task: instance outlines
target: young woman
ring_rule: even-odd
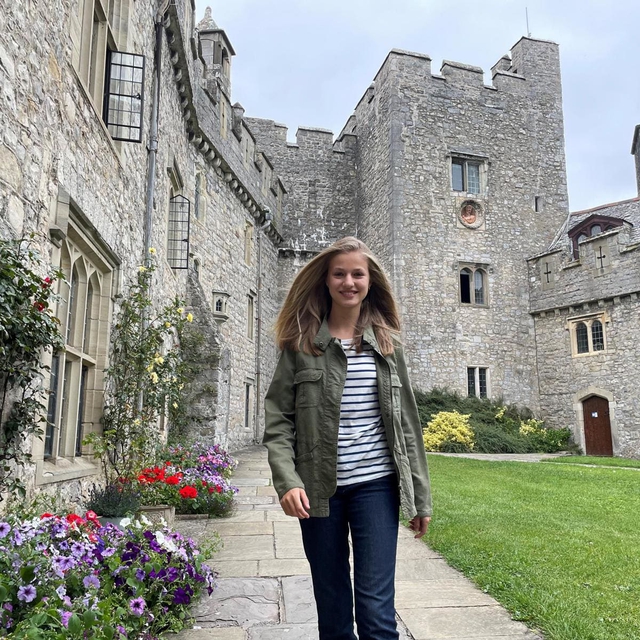
[[[418,413],[399,340],[400,323],[389,280],[366,245],[354,237],[344,238],[321,252],[300,270],[290,289],[275,325],[276,341],[282,352],[265,400],[266,424],[264,439],[274,482],[284,513],[300,519],[304,549],[310,565],[318,615],[320,640],[354,640],[353,597],[355,593],[355,615],[359,640],[397,640],[394,600],[395,560],[400,506],[417,538],[425,535],[432,511],[428,474]],[[351,589],[348,533],[353,543],[354,585]]]

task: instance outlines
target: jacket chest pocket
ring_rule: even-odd
[[[304,369],[297,372],[294,377],[295,397],[295,405],[296,409],[308,407],[316,407],[320,404],[322,396],[322,381],[323,371],[318,369]]]

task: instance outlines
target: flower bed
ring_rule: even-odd
[[[204,558],[192,540],[164,527],[154,525],[144,518],[128,522],[126,531],[121,531],[111,525],[101,526],[94,513],[88,512],[85,519],[73,514],[63,517],[45,514],[39,518],[21,520],[14,516],[0,521],[0,635],[7,634],[13,638],[121,640],[125,638],[156,639],[163,631],[178,631],[189,618],[188,605],[205,589],[211,594],[214,584],[214,572],[203,562]]]
[[[180,445],[167,447],[160,452],[159,458],[163,463],[143,469],[137,478],[140,488],[141,500],[143,504],[167,504],[175,507],[178,514],[206,514],[217,517],[229,514],[233,507],[233,498],[239,489],[230,483],[230,475],[237,464],[230,455],[217,445],[205,447],[196,443],[188,448]]]

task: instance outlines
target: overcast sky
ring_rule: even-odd
[[[273,119],[289,127],[288,139],[294,140],[298,125],[327,128],[338,134],[391,49],[399,48],[431,55],[433,72],[438,73],[443,59],[481,66],[485,71],[485,83],[491,84],[490,67],[527,32],[526,6],[531,37],[556,41],[560,46],[570,209],[575,211],[637,196],[633,158],[630,151],[635,124],[640,124],[640,0],[247,0],[197,0],[197,22],[203,17],[205,6],[211,6],[214,20],[227,34],[237,54],[232,62],[232,101],[242,103],[248,116]]]

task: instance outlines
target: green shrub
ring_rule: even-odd
[[[140,504],[140,494],[131,485],[116,482],[109,483],[103,487],[93,485],[88,502],[87,501],[86,509],[94,512],[99,516],[108,518],[121,517],[134,514],[138,511]]]
[[[454,452],[467,452],[473,450],[474,446],[473,433],[469,426],[469,416],[461,414],[456,411],[448,412],[443,411],[436,414],[427,424],[423,431],[423,438],[425,449],[429,451]]]
[[[536,420],[529,409],[504,404],[501,400],[492,400],[474,397],[462,397],[458,393],[439,388],[435,388],[428,392],[416,390],[415,394],[422,426],[426,429],[431,420],[441,412],[454,412],[468,416],[468,426],[473,433],[474,451],[482,453],[517,453],[554,452],[570,447],[570,429],[554,429],[546,428],[542,421]],[[467,450],[457,440],[444,438],[441,443],[429,441],[429,446],[439,447],[428,449],[434,451],[459,452]]]
[[[529,453],[533,450],[527,440],[518,434],[514,434],[504,430],[501,426],[497,425],[482,424],[473,428],[475,439],[475,446],[474,451],[480,453]]]

